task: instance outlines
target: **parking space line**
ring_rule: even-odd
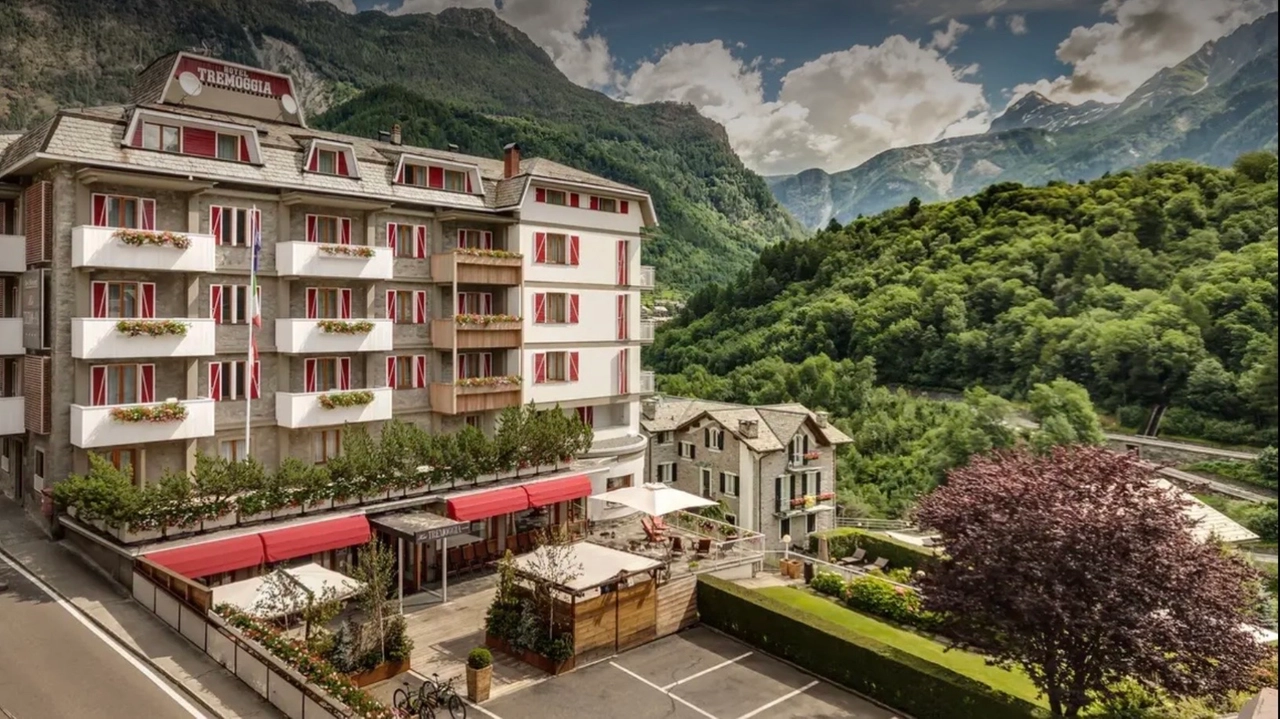
[[[465,703],[473,709],[476,710],[492,719],[502,719],[502,718],[481,706],[467,699],[464,699]]]
[[[634,672],[610,660],[610,665],[620,670],[650,687],[666,695],[672,699],[684,705],[708,719],[718,719],[715,716],[680,697],[672,694],[661,686],[657,685]]]
[[[816,680],[800,688],[792,691],[752,711],[742,715],[737,719],[748,719],[759,714],[764,711],[773,707],[804,692],[820,683]]]
[[[672,688],[690,681],[751,656],[753,652],[747,652],[741,655],[725,661],[721,663],[698,672],[690,676],[662,687],[660,687],[664,692]]]

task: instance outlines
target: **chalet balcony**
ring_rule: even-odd
[[[125,269],[135,271],[160,271],[206,273],[215,271],[215,239],[212,235],[171,231],[148,231],[86,226],[72,228],[72,267]]]
[[[310,354],[314,353],[343,354],[366,352],[387,352],[393,349],[393,321],[389,319],[368,319],[357,318],[348,320],[326,319],[276,319],[275,341],[278,352],[288,354]]]
[[[816,467],[821,459],[821,452],[818,450],[811,450],[803,454],[789,455],[787,465],[789,471],[801,472]]]
[[[25,236],[9,234],[0,234],[0,273],[17,274],[25,272],[27,268],[25,257]]]
[[[300,393],[276,392],[276,421],[278,426],[291,429],[299,429],[389,420],[392,416],[393,388],[377,388]]]
[[[498,250],[474,250],[458,249],[450,253],[436,254],[431,257],[432,280],[437,283],[450,284],[454,283],[505,286],[517,286],[521,284],[523,261],[522,255]]]
[[[475,378],[461,380],[451,383],[434,383],[430,384],[429,397],[432,411],[450,415],[466,414],[500,409],[522,405],[521,379],[517,376],[503,377]]]
[[[159,403],[96,406],[70,405],[70,440],[72,445],[85,449],[212,437],[215,429],[215,403],[212,399],[201,398],[189,400],[167,400]],[[144,413],[170,414],[172,418],[162,421],[137,417]]]
[[[23,321],[21,317],[0,317],[0,355],[20,355],[26,352],[23,340]]]
[[[655,288],[656,274],[655,267],[642,265],[640,271],[636,285],[643,290],[651,290]]]
[[[824,511],[833,511],[835,507],[835,492],[825,492],[820,494],[814,494],[795,497],[775,497],[775,516],[789,516]]]
[[[71,354],[76,359],[99,360],[150,358],[210,357],[215,354],[215,324],[212,318],[175,318],[137,319],[101,318],[71,318],[72,339]]]
[[[522,325],[521,318],[507,315],[458,315],[450,318],[433,320],[431,331],[432,344],[435,348],[444,350],[455,349],[461,350],[512,349],[518,348],[522,342]]]
[[[651,371],[647,371],[641,370],[639,377],[639,392],[642,394],[654,394],[656,390],[655,372]]]
[[[651,344],[654,340],[657,323],[652,320],[641,320],[639,330],[639,338],[642,344]]]
[[[390,248],[364,245],[349,245],[303,242],[284,242],[277,245],[276,267],[278,275],[285,277],[309,277],[360,280],[390,280],[393,275],[394,259]]]
[[[14,397],[0,397],[0,435],[9,435],[22,434],[26,431],[25,422],[25,398],[21,396]]]

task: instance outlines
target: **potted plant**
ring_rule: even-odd
[[[476,647],[470,651],[467,661],[466,672],[468,700],[479,703],[489,700],[492,676],[492,656],[490,650],[484,647]]]

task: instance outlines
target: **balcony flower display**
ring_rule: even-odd
[[[191,241],[187,235],[168,231],[158,231],[122,228],[115,231],[112,236],[123,243],[132,246],[148,246],[171,247],[177,249],[186,249],[190,247]]]
[[[374,248],[366,245],[323,244],[319,248],[322,253],[332,256],[341,256],[359,258],[370,258],[374,256],[375,252]]]
[[[491,249],[469,248],[458,248],[453,251],[457,254],[473,257],[482,257],[502,259],[519,259],[523,257],[520,253],[511,252],[503,250]]]
[[[333,392],[320,395],[317,400],[321,406],[326,409],[353,407],[367,405],[374,401],[374,396],[372,392],[367,390],[355,390],[351,391]]]
[[[320,330],[325,333],[338,334],[363,334],[371,332],[374,328],[374,324],[370,321],[366,320],[354,320],[327,319],[321,320],[317,323]]]
[[[835,492],[825,492],[818,495],[817,498],[820,501],[829,501],[835,499]]]
[[[170,336],[185,336],[190,326],[188,323],[170,319],[121,319],[115,325],[117,331],[130,337],[145,336],[153,337]]]
[[[816,450],[812,450],[803,454],[803,459],[807,461],[811,461],[820,459],[821,455],[820,451]]]
[[[459,387],[496,387],[519,386],[521,382],[521,377],[516,375],[461,378],[455,380],[455,385]]]
[[[187,416],[187,409],[185,405],[175,401],[151,405],[138,405],[112,408],[110,415],[116,422],[170,422],[184,420]]]
[[[516,323],[520,322],[522,318],[518,316],[506,314],[457,314],[455,317],[455,323],[463,326],[487,326],[491,324]]]
[[[791,507],[809,509],[816,505],[818,498],[814,495],[806,495],[806,496],[794,498],[791,501]]]

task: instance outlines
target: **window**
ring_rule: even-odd
[[[106,201],[106,213],[107,221],[104,226],[127,228],[140,228],[139,211],[139,198],[112,196],[107,196]]]
[[[492,353],[459,353],[458,358],[458,378],[476,378],[493,376]]]
[[[92,224],[101,227],[112,227],[151,230],[155,229],[156,204],[154,199],[102,194],[91,194]]]
[[[349,319],[351,314],[351,290],[346,288],[311,287],[306,289],[306,315],[308,319]]]
[[[578,420],[589,427],[594,427],[594,407],[586,406],[575,408],[575,412]]]
[[[730,496],[737,496],[739,489],[739,478],[737,474],[725,472],[720,473],[720,483],[721,493]]]
[[[817,531],[817,513],[809,513],[806,518],[806,529],[807,533],[813,533]]]
[[[321,149],[317,149],[316,152],[315,162],[317,171],[326,174],[338,174],[338,152],[333,150]]]
[[[695,450],[692,442],[680,441],[678,449],[678,453],[679,457],[689,459],[695,459]]]
[[[238,161],[240,158],[240,137],[236,135],[218,133],[216,143],[216,155],[218,159]]]
[[[250,233],[252,225],[250,218],[254,211],[243,208],[219,206],[211,206],[210,211],[210,234],[214,234],[216,245],[249,246],[251,238]]]
[[[134,404],[141,401],[141,395],[139,387],[139,366],[134,364],[121,364],[104,366],[106,401],[101,404],[108,405]]]
[[[105,314],[98,315],[95,311],[95,316],[110,318],[134,318],[141,317],[140,288],[139,283],[133,282],[105,282],[102,289],[105,293],[106,309]]]
[[[309,241],[323,243],[336,244],[340,243],[341,238],[340,227],[340,218],[331,216],[312,216],[314,219],[314,239]]]
[[[0,443],[0,470],[7,472],[10,471],[10,455],[11,451],[9,438],[5,437]]]
[[[737,526],[736,515],[732,514],[725,514],[723,521],[727,524],[734,526]]]
[[[418,233],[425,230],[423,226],[404,224],[393,224],[389,226],[394,233],[394,252],[396,257],[405,258],[420,258],[417,237]]]
[[[482,430],[482,419],[481,415],[467,415],[464,420],[466,426]]]
[[[538,324],[575,324],[579,323],[580,295],[576,294],[554,293],[535,293],[533,297],[534,313],[534,322]]]
[[[544,262],[550,264],[568,264],[568,244],[566,234],[548,233],[546,236],[546,250]]]
[[[388,290],[386,294],[386,306],[388,318],[395,323],[404,324],[421,324],[426,322],[427,307],[426,290]]]
[[[147,122],[143,124],[142,146],[147,149],[159,150],[176,153],[181,151],[180,131],[178,127]]]
[[[487,315],[493,313],[493,293],[461,292],[458,295],[458,314],[478,314]]]
[[[610,198],[597,198],[597,209],[601,211],[613,213],[617,213],[617,200]]]
[[[676,468],[674,462],[661,463],[657,465],[657,477],[658,481],[669,484],[674,483],[676,479]]]
[[[724,449],[724,432],[722,428],[716,427],[708,427],[704,429],[704,446],[715,451],[720,451]]]
[[[113,466],[129,475],[136,486],[141,484],[140,478],[142,467],[141,450],[135,449],[114,449],[109,452],[108,457]]]
[[[236,462],[245,458],[245,448],[243,439],[235,440],[224,440],[220,442],[219,447],[220,458],[232,462]]]
[[[791,521],[789,517],[782,519],[779,523],[779,540],[788,537],[791,533]]]
[[[566,352],[550,352],[545,354],[546,360],[546,381],[568,381],[567,361]]]
[[[493,232],[474,229],[460,229],[458,232],[458,247],[470,249],[493,249]]]
[[[672,433],[668,431],[661,431],[656,434],[656,440],[657,444],[662,445],[670,444],[672,441]]]
[[[339,455],[341,450],[341,430],[326,430],[317,432],[313,436],[313,461],[317,464],[324,464]]]
[[[345,374],[349,369],[349,363],[345,358],[326,357],[305,360],[310,376],[307,392],[323,392],[347,389],[348,379]]]
[[[412,389],[424,387],[426,383],[426,355],[421,355],[387,356],[388,386],[397,389]]]
[[[464,171],[450,170],[444,170],[444,189],[457,192],[465,192],[467,185],[467,175]]]
[[[405,164],[402,170],[402,183],[407,184],[425,187],[428,183],[427,174],[427,168],[422,166]]]
[[[564,191],[547,189],[549,190],[545,190],[545,202],[548,204],[563,206],[567,205],[567,195]]]
[[[807,435],[803,434],[797,434],[791,440],[789,444],[789,449],[790,461],[792,465],[803,465],[808,463],[806,456],[809,451],[809,439]]]
[[[713,486],[713,476],[711,468],[702,468],[700,472],[700,491],[702,496],[709,498],[714,497]]]
[[[210,289],[210,297],[211,315],[214,319],[216,324],[242,324],[247,323],[252,310],[248,301],[248,285],[212,285]],[[260,301],[261,293],[260,286],[257,293]]]
[[[627,476],[611,477],[606,480],[606,491],[611,491],[617,489],[625,488],[633,486],[633,475],[625,475]]]
[[[34,454],[34,466],[33,475],[37,485],[42,485],[46,472],[45,454],[44,449],[36,448]]]
[[[566,323],[568,318],[567,307],[567,295],[564,293],[545,293],[545,305],[546,307],[543,321],[549,323]]]
[[[210,385],[209,394],[212,399],[219,400],[231,400],[244,399],[250,383],[250,378],[246,370],[247,362],[243,360],[210,363]]]

